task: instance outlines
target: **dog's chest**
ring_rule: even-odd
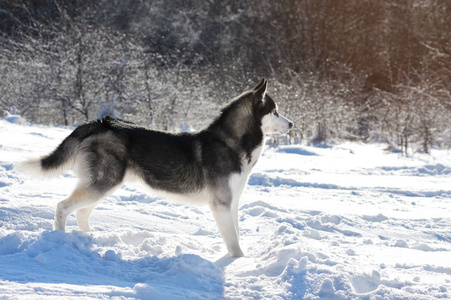
[[[245,168],[249,169],[249,173],[251,170],[257,162],[261,155],[263,148],[264,144],[264,140],[257,148],[253,150],[251,154],[251,158],[249,162]]]
[[[235,173],[230,177],[229,182],[229,186],[232,192],[233,198],[236,199],[241,194],[244,189],[247,182],[250,174],[253,167],[256,163],[262,152],[263,148],[263,143],[252,152],[250,160],[243,158],[243,170],[239,173]]]

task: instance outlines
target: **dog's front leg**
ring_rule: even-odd
[[[219,204],[215,204],[210,206],[215,220],[229,252],[232,257],[240,257],[245,256],[241,249],[239,245],[239,240],[237,231],[235,226],[231,208],[230,205]]]

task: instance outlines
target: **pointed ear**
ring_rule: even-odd
[[[261,83],[256,87],[255,92],[256,99],[262,101],[264,100],[267,88],[267,82],[264,78]]]
[[[252,89],[255,91],[259,89],[259,88],[263,86],[263,85],[266,81],[267,80],[263,78],[259,84]]]

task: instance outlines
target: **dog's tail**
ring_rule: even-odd
[[[77,154],[84,139],[99,131],[99,128],[105,128],[100,121],[95,121],[80,126],[75,129],[52,153],[38,158],[31,158],[16,164],[15,169],[20,172],[24,173],[36,178],[50,178],[58,176],[67,170],[72,169],[75,164]]]

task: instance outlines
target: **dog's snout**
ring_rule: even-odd
[[[289,128],[291,129],[294,125],[294,123],[290,121],[288,124]]]

